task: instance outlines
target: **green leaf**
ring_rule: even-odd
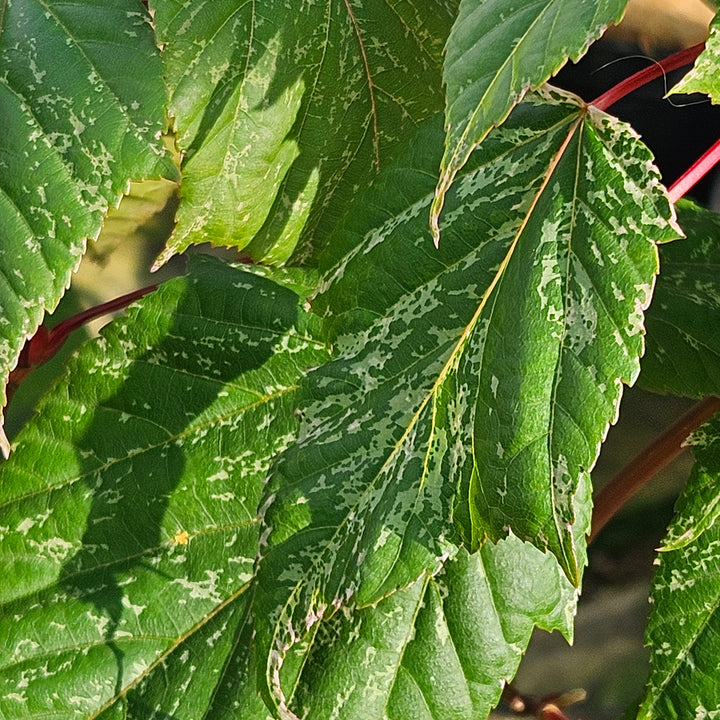
[[[326,623],[321,624],[292,703],[296,715],[320,720],[341,717],[347,720],[382,717],[391,720],[484,720],[499,700],[504,680],[512,679],[535,625],[570,632],[577,594],[552,558],[512,536],[496,545],[488,544],[478,553],[470,555],[462,549],[437,577],[425,576],[376,605],[350,614],[338,613]]]
[[[491,129],[503,122],[514,105],[532,88],[537,88],[559,70],[568,58],[575,60],[585,53],[590,43],[599,36],[607,25],[618,21],[628,0],[514,0],[461,0],[459,13],[448,39],[443,75],[447,90],[445,118],[447,132],[445,152],[441,164],[441,172],[431,210],[431,224],[435,241],[439,238],[439,216],[446,193],[457,173]]]
[[[671,89],[670,94],[701,92],[709,96],[713,104],[720,104],[720,17],[716,15],[710,26],[710,34],[704,49],[695,62],[693,68]]]
[[[697,430],[687,439],[686,444],[694,449],[695,463],[685,491],[677,503],[673,523],[663,541],[661,551],[676,550],[684,547],[694,541],[714,524],[720,514],[720,494],[718,494],[718,479],[720,475],[720,436],[717,432],[720,421],[716,418]]]
[[[717,267],[720,262],[720,218],[716,213],[706,210],[686,201],[677,204],[678,219],[687,237],[679,242],[661,246],[660,250],[661,266],[653,301],[647,312],[647,350],[642,362],[641,385],[650,391],[697,398],[720,393],[720,295],[717,289]]]
[[[157,264],[195,243],[209,241],[216,245],[248,246],[250,255],[275,264],[286,260],[302,237],[302,252],[310,252],[311,243],[321,244],[358,188],[366,185],[402,141],[414,132],[417,123],[442,107],[441,53],[457,8],[457,0],[431,0],[421,3],[388,3],[378,0],[359,3],[351,0],[313,1],[292,5],[277,0],[267,0],[259,10],[256,4],[233,0],[195,4],[173,0],[153,0],[157,33],[161,44],[179,144],[184,151],[182,197],[177,229]]]
[[[157,139],[164,126],[165,91],[162,82],[161,65],[146,11],[134,0],[85,0],[72,4],[54,1],[41,3],[3,2],[0,8],[0,127],[4,128],[0,154],[0,303],[3,315],[0,343],[1,405],[5,404],[4,385],[27,337],[33,335],[46,311],[55,309],[90,239],[98,235],[107,206],[117,205],[130,180],[174,172]]]
[[[150,717],[141,707],[160,703],[171,716],[170,704],[179,699],[189,716],[202,716],[212,703],[224,659],[234,654],[233,636],[244,616],[258,543],[257,506],[271,458],[296,436],[295,395],[300,374],[327,359],[317,319],[301,311],[302,298],[283,284],[300,282],[299,272],[277,274],[283,285],[209,258],[194,260],[188,277],[170,281],[129,311],[128,317],[109,326],[98,341],[85,345],[58,386],[43,401],[36,417],[20,435],[11,458],[0,467],[0,572],[14,581],[0,585],[0,717],[27,718],[49,713],[56,717],[115,717],[128,701],[136,718]],[[179,694],[174,679],[188,680],[187,696]],[[199,664],[198,647],[203,649],[208,664]]]
[[[648,687],[638,715],[641,720],[678,720],[682,718],[710,718],[720,710],[720,686],[717,681],[717,659],[720,652],[720,614],[717,610],[720,603],[720,556],[717,549],[720,544],[720,526],[717,522],[717,490],[720,477],[720,420],[714,419],[704,426],[694,438],[693,447],[697,462],[684,493],[678,502],[677,513],[669,530],[670,549],[659,553],[651,597],[653,605],[646,634],[652,666]],[[712,502],[712,518],[708,513],[708,499]]]
[[[458,534],[472,550],[509,532],[553,552],[574,584],[579,581],[578,547],[572,536],[574,494],[594,463],[608,426],[616,416],[622,385],[635,379],[643,346],[643,310],[649,301],[657,266],[656,240],[676,237],[672,212],[648,153],[627,127],[556,92],[534,96],[485,142],[449,197],[448,230],[452,240],[434,251],[424,218],[432,198],[441,130],[437,121],[425,127],[402,160],[382,174],[368,194],[360,198],[330,244],[315,310],[326,316],[336,340],[336,358],[308,376],[304,384],[303,422],[298,442],[285,452],[268,487],[267,546],[262,548],[257,596],[258,636],[268,662],[266,681],[271,687],[284,653],[322,617],[345,603],[368,605],[440,568]]]

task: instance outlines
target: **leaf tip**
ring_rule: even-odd
[[[446,192],[448,186],[442,176],[436,188],[430,211],[430,227],[433,243],[436,249],[439,247],[440,234],[439,217],[443,207]]]
[[[4,430],[4,427],[0,426],[0,452],[2,452],[2,455],[6,461],[9,457],[11,450],[11,446],[9,441]]]
[[[160,254],[156,259],[150,269],[150,273],[154,273],[164,266],[175,254],[173,250],[170,246],[166,246]]]

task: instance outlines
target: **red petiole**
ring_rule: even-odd
[[[64,320],[53,328],[49,330],[42,326],[38,328],[36,334],[27,342],[20,355],[17,366],[10,374],[8,382],[8,389],[11,393],[29,373],[33,368],[43,364],[51,359],[59,350],[73,331],[96,318],[123,308],[157,288],[157,285],[149,285],[76,314]]]
[[[720,140],[719,140],[707,151],[679,178],[678,178],[668,191],[671,202],[675,203],[682,197],[720,161]]]
[[[592,533],[588,541],[593,540],[608,521],[652,477],[685,449],[684,443],[690,433],[720,410],[720,398],[709,397],[695,405],[666,432],[654,441],[616,475],[595,497],[592,524]],[[631,76],[600,96],[590,104],[595,107],[604,110],[634,90],[665,73],[693,62],[704,48],[703,43],[674,54]],[[720,139],[698,159],[668,190],[669,199],[675,203],[682,197],[720,161]]]
[[[700,43],[671,55],[660,61],[656,61],[650,66],[632,75],[608,90],[589,104],[598,109],[605,110],[635,90],[660,76],[693,62],[699,55],[705,47],[705,43]]]

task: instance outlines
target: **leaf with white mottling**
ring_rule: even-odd
[[[56,308],[85,250],[87,240],[98,236],[106,208],[118,203],[130,180],[174,173],[157,138],[164,126],[165,91],[162,82],[160,61],[146,11],[134,0],[83,0],[72,3],[50,0],[42,3],[7,0],[0,5],[0,125],[3,135],[0,150],[0,303],[3,319],[0,328],[0,406],[5,406],[5,384],[26,339],[34,334],[45,313]]]
[[[321,624],[291,705],[298,716],[324,720],[339,717],[348,720],[383,717],[392,720],[484,720],[499,699],[504,681],[513,678],[535,625],[548,630],[558,629],[571,636],[577,594],[552,557],[511,536],[496,545],[488,544],[472,556],[462,549],[437,577],[425,576],[372,607],[336,615],[326,623]]]
[[[708,395],[720,395],[720,295],[717,284],[717,269],[720,264],[720,217],[715,213],[701,208],[686,201],[677,204],[678,220],[687,237],[683,240],[662,246],[660,250],[661,269],[652,303],[646,314],[647,336],[647,350],[642,362],[642,371],[638,382],[649,391],[698,398]]]
[[[201,716],[212,704],[224,659],[233,655],[232,638],[244,614],[258,544],[257,506],[271,459],[294,438],[298,422],[294,413],[297,382],[308,367],[324,362],[328,354],[318,338],[319,322],[300,308],[304,297],[264,277],[210,259],[197,258],[187,277],[170,281],[106,329],[102,338],[83,347],[61,382],[42,402],[37,416],[20,435],[11,458],[0,467],[0,572],[14,581],[0,585],[0,717],[21,719],[50,714],[58,718],[92,717],[104,710],[112,718],[129,703],[132,718],[146,720],[148,703],[171,716],[177,700],[188,716]],[[283,284],[302,283],[300,272],[283,272]],[[196,646],[192,658],[186,654],[193,645],[203,648],[208,663],[199,666]],[[174,681],[188,682],[184,696]],[[162,668],[173,669],[169,681]]]
[[[710,26],[710,34],[704,49],[695,62],[693,68],[671,89],[670,94],[676,94],[700,92],[708,95],[713,104],[720,104],[720,18],[717,14]]]
[[[677,513],[669,530],[668,541],[656,561],[657,568],[651,595],[652,609],[645,638],[650,648],[651,670],[648,686],[638,714],[639,720],[672,720],[713,718],[720,710],[720,685],[717,681],[718,658],[720,654],[720,526],[717,522],[717,498],[720,479],[720,421],[716,418],[705,425],[695,435],[692,441],[696,464],[687,486],[677,505]]]
[[[285,261],[302,237],[304,252],[324,239],[359,186],[366,185],[402,141],[415,131],[416,124],[442,107],[441,53],[457,7],[457,0],[437,0],[388,3],[383,0],[313,0],[295,4],[280,0],[267,0],[261,3],[230,0],[203,2],[157,0],[151,1],[164,60],[179,143],[184,152],[182,198],[176,230],[158,264],[198,241],[245,248],[253,257],[275,263]]]
[[[628,0],[480,0],[461,0],[459,12],[447,44],[443,78],[447,88],[446,111],[446,148],[441,165],[441,172],[431,210],[431,223],[435,240],[439,238],[439,215],[448,189],[457,173],[490,130],[503,122],[512,108],[529,89],[538,87],[556,73],[568,59],[577,60],[608,25],[619,20]]]
[[[647,150],[624,125],[561,94],[547,92],[521,105],[475,154],[472,167],[455,183],[446,215],[450,240],[434,251],[425,221],[433,190],[440,128],[436,122],[425,127],[401,162],[386,171],[350,213],[330,245],[316,308],[333,325],[339,351],[335,359],[307,377],[300,440],[284,453],[268,489],[267,544],[261,551],[257,600],[260,642],[268,659],[266,680],[281,704],[283,693],[274,682],[284,654],[321,618],[347,602],[365,606],[441,567],[458,532],[472,550],[512,533],[554,553],[570,579],[579,582],[578,547],[572,535],[574,494],[592,467],[610,422],[615,419],[623,384],[635,381],[643,345],[643,310],[649,301],[657,267],[656,241],[676,237],[673,214]]]

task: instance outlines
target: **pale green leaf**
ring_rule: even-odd
[[[677,205],[678,219],[687,237],[681,241],[662,246],[660,250],[661,269],[652,303],[647,313],[647,352],[643,359],[640,380],[641,385],[650,391],[698,398],[708,395],[720,395],[720,294],[717,283],[720,260],[720,216],[683,200]]]
[[[146,11],[134,0],[85,0],[73,3],[57,2],[29,3],[16,0],[0,4],[0,124],[3,134],[0,150],[0,301],[3,319],[0,331],[0,406],[5,404],[5,383],[27,337],[33,335],[46,311],[56,308],[85,250],[87,240],[98,235],[107,206],[117,205],[130,180],[172,173],[172,167],[157,139],[164,125],[165,92],[161,77],[161,65]],[[7,443],[0,429],[4,452]]]
[[[635,381],[643,345],[643,311],[649,301],[657,267],[655,240],[675,238],[672,211],[645,149],[626,126],[559,93],[545,93],[520,106],[474,155],[472,167],[454,185],[447,214],[449,241],[435,251],[425,221],[436,177],[439,123],[427,125],[398,164],[388,169],[351,211],[330,245],[316,308],[329,319],[338,349],[335,359],[307,377],[300,440],[285,452],[268,487],[267,546],[261,549],[257,598],[260,642],[268,658],[267,681],[271,687],[284,653],[322,617],[343,604],[369,605],[427,572],[438,572],[458,534],[473,549],[512,533],[554,553],[570,579],[579,582],[578,548],[572,536],[574,495],[592,467],[610,422],[615,418],[623,384]]]
[[[720,104],[720,17],[716,15],[710,27],[710,34],[704,49],[695,62],[693,68],[671,89],[670,94],[691,93],[698,92],[707,94],[713,104]]]
[[[305,298],[273,281],[209,258],[194,260],[189,276],[166,283],[81,351],[58,386],[43,401],[36,417],[18,438],[14,453],[0,468],[0,572],[13,581],[0,585],[0,712],[1,718],[76,717],[149,717],[148,705],[173,716],[178,700],[187,716],[202,716],[212,704],[224,661],[235,653],[233,638],[243,619],[258,543],[257,505],[271,460],[296,436],[295,389],[301,373],[326,359],[317,321],[300,308]],[[186,683],[187,695],[180,694],[175,681]],[[289,280],[296,285],[301,279],[296,271]]]
[[[651,672],[647,690],[638,715],[641,720],[675,720],[712,718],[720,712],[720,685],[717,681],[718,657],[720,653],[720,552],[720,525],[716,522],[718,485],[720,478],[720,421],[713,419],[696,434],[693,442],[696,465],[687,487],[678,502],[677,513],[669,530],[667,546],[656,561],[657,568],[651,595],[652,608],[646,638],[650,648]]]
[[[366,185],[402,139],[413,133],[417,123],[442,107],[441,52],[457,8],[457,0],[392,3],[376,0],[360,3],[353,0],[315,0],[294,4],[273,0],[259,4],[233,0],[194,3],[177,0],[154,0],[155,19],[164,59],[179,144],[184,153],[182,199],[176,232],[158,263],[198,242],[246,247],[252,256],[274,263],[285,261],[302,237],[304,253],[313,242],[321,243],[359,186]]]
[[[435,197],[431,210],[431,221],[435,241],[439,238],[438,218],[448,189],[458,171],[492,128],[502,123],[514,105],[532,88],[536,88],[557,72],[568,59],[577,60],[608,24],[618,21],[628,0],[461,0],[459,13],[448,39],[443,75],[447,90],[445,118],[447,132],[446,147]]]

